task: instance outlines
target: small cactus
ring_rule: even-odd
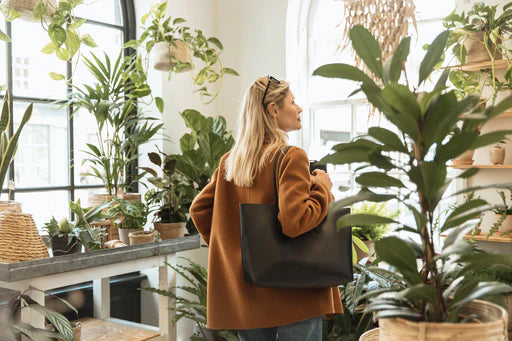
[[[19,138],[22,129],[32,115],[33,105],[32,103],[27,107],[17,130],[9,140],[8,131],[9,123],[12,118],[12,115],[10,109],[10,104],[9,95],[7,92],[3,100],[0,118],[0,189],[2,188],[8,171],[9,166],[13,160],[16,152]]]

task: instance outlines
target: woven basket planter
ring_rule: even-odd
[[[7,211],[7,210],[19,212],[22,212],[21,205],[21,203],[9,200],[10,201],[0,201],[0,212]]]
[[[7,263],[12,263],[22,261],[50,257],[47,248],[39,234],[37,228],[31,215],[15,211],[6,210],[0,213],[0,262]]]
[[[134,245],[148,243],[154,242],[157,234],[157,231],[137,231],[135,232],[130,232],[129,235],[130,245]]]
[[[379,341],[379,328],[377,328],[368,331],[361,335],[361,336],[359,339],[359,341]]]
[[[190,58],[189,53],[189,49],[185,43],[179,39],[175,41],[176,47],[167,42],[159,42],[155,44],[151,50],[150,57],[151,55],[151,61],[154,69],[161,71],[169,71],[177,65],[176,59],[177,60],[183,63],[189,62]],[[178,72],[185,72],[190,70],[190,67],[178,70]],[[170,57],[173,56],[174,58]]]
[[[469,36],[464,42],[464,46],[467,52],[466,61],[467,63],[471,63],[487,61],[491,60],[489,53],[486,48],[484,44],[484,32],[472,32]],[[494,43],[490,42],[491,44],[489,50],[495,59],[502,59],[502,56],[499,50]]]
[[[184,237],[185,227],[185,222],[179,222],[177,223],[154,223],[154,229],[159,232],[161,240],[164,240]]]
[[[508,341],[508,336],[507,327],[508,315],[505,309],[495,304],[478,300],[474,300],[467,304],[461,311],[461,315],[466,316],[470,314],[476,314],[478,323],[466,323],[462,324],[452,323],[438,323],[416,322],[409,321],[401,318],[387,318],[379,319],[380,341],[454,341],[458,340],[471,341]]]
[[[127,245],[131,245],[130,242],[129,234],[135,232],[139,232],[143,230],[141,229],[130,229],[120,228],[118,229],[119,235],[119,239],[124,243]]]

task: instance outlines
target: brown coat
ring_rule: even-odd
[[[252,187],[239,187],[224,179],[225,170],[224,165],[225,155],[222,159],[210,182],[195,199],[190,210],[191,216],[197,228],[209,247],[207,314],[207,326],[212,329],[247,329],[273,327],[292,323],[323,314],[343,313],[338,287],[317,290],[289,289],[258,287],[244,282],[241,259],[239,203],[274,203],[273,178],[273,160],[269,161],[262,171],[256,178]],[[294,237],[312,229],[320,223],[327,214],[328,204],[334,199],[328,187],[318,184],[313,184],[310,178],[308,158],[304,150],[293,146],[283,158],[278,183],[280,209],[279,218],[285,235]]]

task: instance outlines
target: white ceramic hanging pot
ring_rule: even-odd
[[[176,47],[168,42],[159,42],[155,44],[151,50],[151,59],[154,69],[161,71],[169,71],[175,67],[179,63],[177,62],[185,63],[190,61],[189,50],[187,46],[184,42],[180,40],[176,40],[175,43]],[[179,72],[185,72],[190,70],[190,67],[187,67],[176,71]]]

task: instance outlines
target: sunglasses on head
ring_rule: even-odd
[[[277,83],[275,84],[280,84],[280,81],[274,77],[270,75],[268,75],[268,80],[262,99],[262,103],[264,106],[264,101],[269,88],[270,82],[273,81]]]

